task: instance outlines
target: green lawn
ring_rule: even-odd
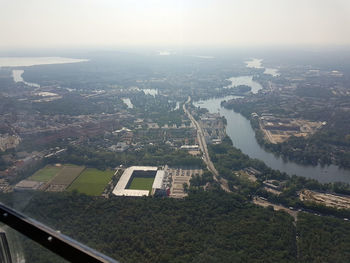
[[[50,165],[48,165],[43,168],[39,170],[27,179],[41,182],[47,182],[53,178],[63,167],[64,166],[59,167]]]
[[[110,170],[103,171],[92,168],[86,168],[80,175],[69,187],[68,190],[69,191],[77,190],[78,192],[87,194],[88,195],[96,196],[101,195],[104,189],[113,176],[114,172]]]
[[[132,181],[130,185],[129,189],[146,190],[152,191],[152,187],[154,180],[154,178],[140,177],[135,177]]]

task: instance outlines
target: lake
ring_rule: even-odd
[[[156,89],[142,89],[142,90],[145,94],[146,95],[150,95],[154,97],[157,95],[158,95],[158,90]]]
[[[246,67],[251,68],[263,68],[262,65],[262,61],[264,60],[260,59],[253,58],[253,59],[246,61],[245,60],[246,66]]]
[[[76,59],[72,58],[56,57],[0,57],[0,67],[23,67],[39,65],[59,64],[74,63],[85,62],[90,60],[87,59]]]
[[[74,63],[85,62],[89,60],[87,59],[78,59],[59,57],[0,57],[0,68],[3,67],[23,67],[39,65],[59,64]],[[14,82],[22,82],[27,85],[32,87],[39,88],[41,88],[39,84],[27,82],[23,79],[22,75],[24,72],[24,70],[15,69],[17,70],[12,70],[12,74]]]

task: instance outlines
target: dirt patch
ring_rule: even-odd
[[[302,119],[287,118],[283,118],[272,116],[264,116],[259,119],[260,128],[264,133],[265,137],[269,142],[274,144],[283,142],[287,140],[292,136],[301,137],[306,137],[316,132],[323,124],[322,122],[314,122]]]
[[[255,204],[263,207],[267,207],[271,206],[277,211],[284,211],[291,215],[295,220],[296,221],[297,219],[298,211],[293,210],[282,206],[271,203],[266,200],[264,200],[258,197],[254,197],[253,202]]]
[[[299,199],[302,201],[309,201],[314,202],[330,207],[334,207],[338,209],[349,209],[350,207],[350,196],[341,195],[337,195],[328,193],[322,193],[305,189],[299,193]]]

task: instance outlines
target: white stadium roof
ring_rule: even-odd
[[[158,189],[162,188],[162,184],[165,172],[163,171],[165,170],[158,170],[155,177],[152,187],[152,189]]]
[[[146,196],[150,195],[148,190],[139,190],[125,189],[134,171],[157,171],[159,167],[147,166],[134,166],[127,168],[122,175],[113,191],[113,194],[119,196],[142,196],[146,195]]]
[[[128,189],[118,190],[114,189],[113,192],[114,195],[121,196],[147,196],[149,195],[149,191],[147,190],[138,190]]]

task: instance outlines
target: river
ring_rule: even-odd
[[[32,83],[24,81],[23,77],[22,76],[23,72],[24,74],[24,70],[12,70],[12,73],[14,82],[22,82],[27,85],[32,87],[39,88],[40,88],[40,85],[35,83]]]
[[[232,88],[241,85],[246,85],[251,87],[251,91],[254,95],[255,94],[263,87],[259,83],[253,80],[253,76],[241,76],[237,77],[232,77],[226,80],[232,81],[231,82],[231,84],[223,88]]]
[[[262,63],[263,59],[261,59],[253,58],[253,59],[246,61],[245,60],[246,66],[246,67],[251,68],[264,69],[264,74],[273,75],[271,76],[276,77],[280,75],[278,72],[278,69],[272,68],[266,68],[262,66]]]
[[[194,103],[195,106],[199,106],[202,108],[206,108],[211,112],[216,114],[219,110],[220,115],[225,117],[227,121],[227,126],[226,133],[231,139],[234,146],[242,150],[242,152],[248,155],[252,158],[256,158],[265,162],[270,167],[292,175],[304,176],[304,177],[316,179],[323,183],[340,181],[343,182],[350,183],[350,170],[339,169],[337,166],[333,165],[322,167],[320,165],[316,166],[310,166],[300,165],[293,162],[285,162],[282,158],[278,157],[271,153],[264,150],[257,142],[255,137],[255,133],[250,124],[250,121],[248,120],[240,114],[230,110],[226,109],[220,105],[221,101],[235,98],[235,96],[228,96],[223,98],[217,98],[200,101]]]
[[[128,98],[122,98],[123,103],[127,105],[129,109],[130,108],[133,108],[133,105],[130,99]]]

